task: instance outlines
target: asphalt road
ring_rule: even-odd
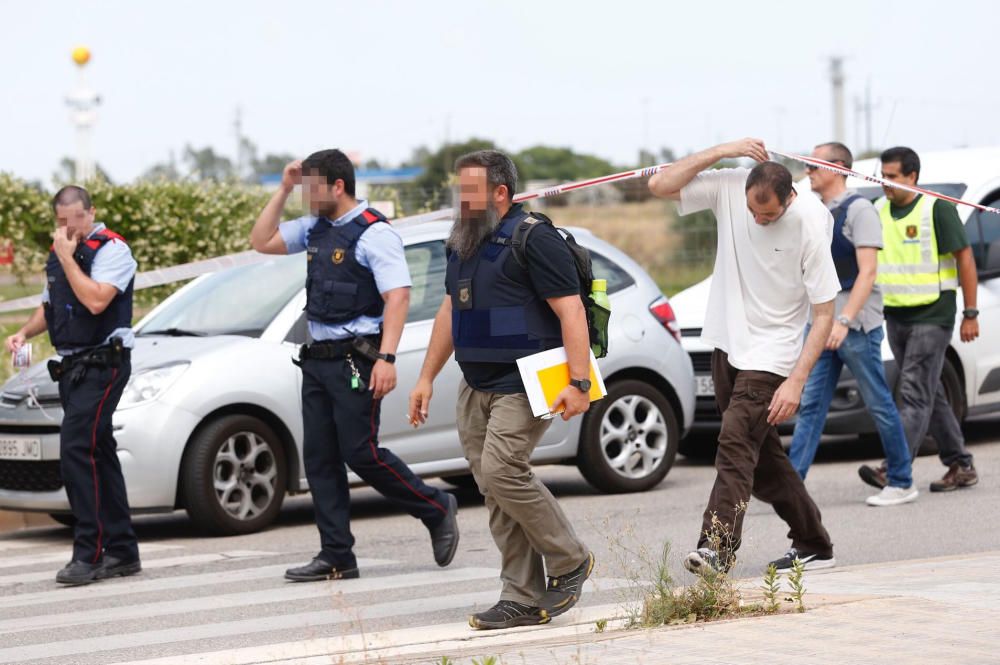
[[[350,583],[288,584],[280,576],[284,567],[307,561],[319,549],[309,497],[290,498],[276,525],[264,533],[230,538],[201,538],[181,513],[136,518],[146,569],[141,576],[75,589],[58,589],[51,578],[68,557],[69,529],[42,528],[0,536],[0,662],[112,663],[315,639],[319,637],[440,625],[460,621],[473,609],[487,607],[496,599],[499,557],[488,531],[485,508],[475,491],[455,490],[460,502],[461,546],[453,565],[444,571],[434,565],[426,531],[418,521],[400,514],[371,489],[355,491],[352,526],[363,577]],[[920,457],[914,467],[921,495],[916,503],[892,508],[867,508],[863,499],[874,491],[858,481],[856,466],[873,458],[873,450],[853,440],[825,443],[806,483],[822,511],[841,565],[885,562],[887,576],[898,560],[1000,550],[1000,419],[985,419],[967,424],[966,431],[982,480],[977,487],[948,494],[930,494],[926,486],[945,472],[937,457]],[[586,595],[580,606],[621,602],[632,593],[622,580],[644,574],[636,557],[622,556],[622,547],[658,552],[665,543],[672,545],[671,568],[678,580],[687,580],[679,559],[694,545],[714,473],[711,464],[680,458],[664,482],[653,491],[632,495],[602,496],[587,485],[574,467],[542,467],[538,473],[562,503],[579,533],[597,555],[597,590]],[[786,528],[766,504],[751,502],[736,576],[753,577],[787,548]]]

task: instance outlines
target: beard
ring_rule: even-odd
[[[446,243],[447,247],[458,254],[459,258],[463,261],[470,259],[478,251],[484,240],[494,232],[499,224],[500,220],[499,214],[491,201],[485,210],[472,212],[459,206],[457,218],[454,223]]]

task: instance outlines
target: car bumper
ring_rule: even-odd
[[[829,409],[823,432],[827,435],[855,435],[872,434],[876,432],[876,425],[867,410],[859,392],[856,379],[846,366],[842,372]],[[699,395],[696,399],[695,418],[690,432],[699,435],[717,434],[721,426],[721,413],[717,406],[714,395]],[[696,377],[710,377],[710,352],[696,351],[690,353]],[[884,365],[887,381],[891,387],[895,384],[898,372],[895,360],[885,360]],[[794,417],[778,426],[779,433],[783,435],[792,435],[796,421]]]
[[[177,479],[184,444],[200,420],[192,413],[163,402],[154,402],[115,412],[113,419],[118,456],[126,483],[130,507],[134,510],[152,511],[173,509],[176,503]],[[38,410],[21,406],[14,412],[0,413],[0,436],[29,436],[41,439],[41,460],[16,462],[13,466],[8,460],[0,460],[0,509],[42,512],[68,512],[70,508],[59,471],[59,436],[58,425],[63,415],[59,407],[46,407],[45,411],[53,420],[42,417]]]

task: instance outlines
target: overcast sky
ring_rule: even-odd
[[[829,55],[845,55],[848,144],[860,149],[853,102],[871,82],[874,144],[908,144],[919,150],[1000,144],[1000,86],[996,86],[997,5],[989,2],[666,2],[591,2],[362,1],[292,2],[34,2],[0,0],[0,169],[48,183],[62,156],[74,154],[74,136],[63,98],[78,81],[71,48],[84,43],[94,54],[85,76],[103,98],[93,139],[95,157],[115,180],[130,180],[188,143],[235,155],[234,114],[242,107],[244,133],[264,151],[303,154],[325,147],[339,147],[393,163],[408,157],[414,147],[479,136],[514,150],[541,143],[568,146],[632,166],[642,145],[684,152],[729,138],[755,134],[786,150],[803,150],[832,136]]]

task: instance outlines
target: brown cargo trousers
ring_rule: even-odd
[[[784,451],[776,428],[767,422],[768,408],[774,393],[786,378],[769,372],[738,369],[729,364],[727,353],[715,348],[712,358],[712,373],[717,403],[723,415],[715,464],[717,475],[704,516],[698,547],[709,547],[714,514],[720,525],[721,554],[726,560],[739,548],[745,511],[739,507],[750,502],[751,495],[772,505],[777,513],[791,528],[788,535],[797,551],[832,556],[833,547],[828,534],[822,523],[820,511],[810,496]]]

